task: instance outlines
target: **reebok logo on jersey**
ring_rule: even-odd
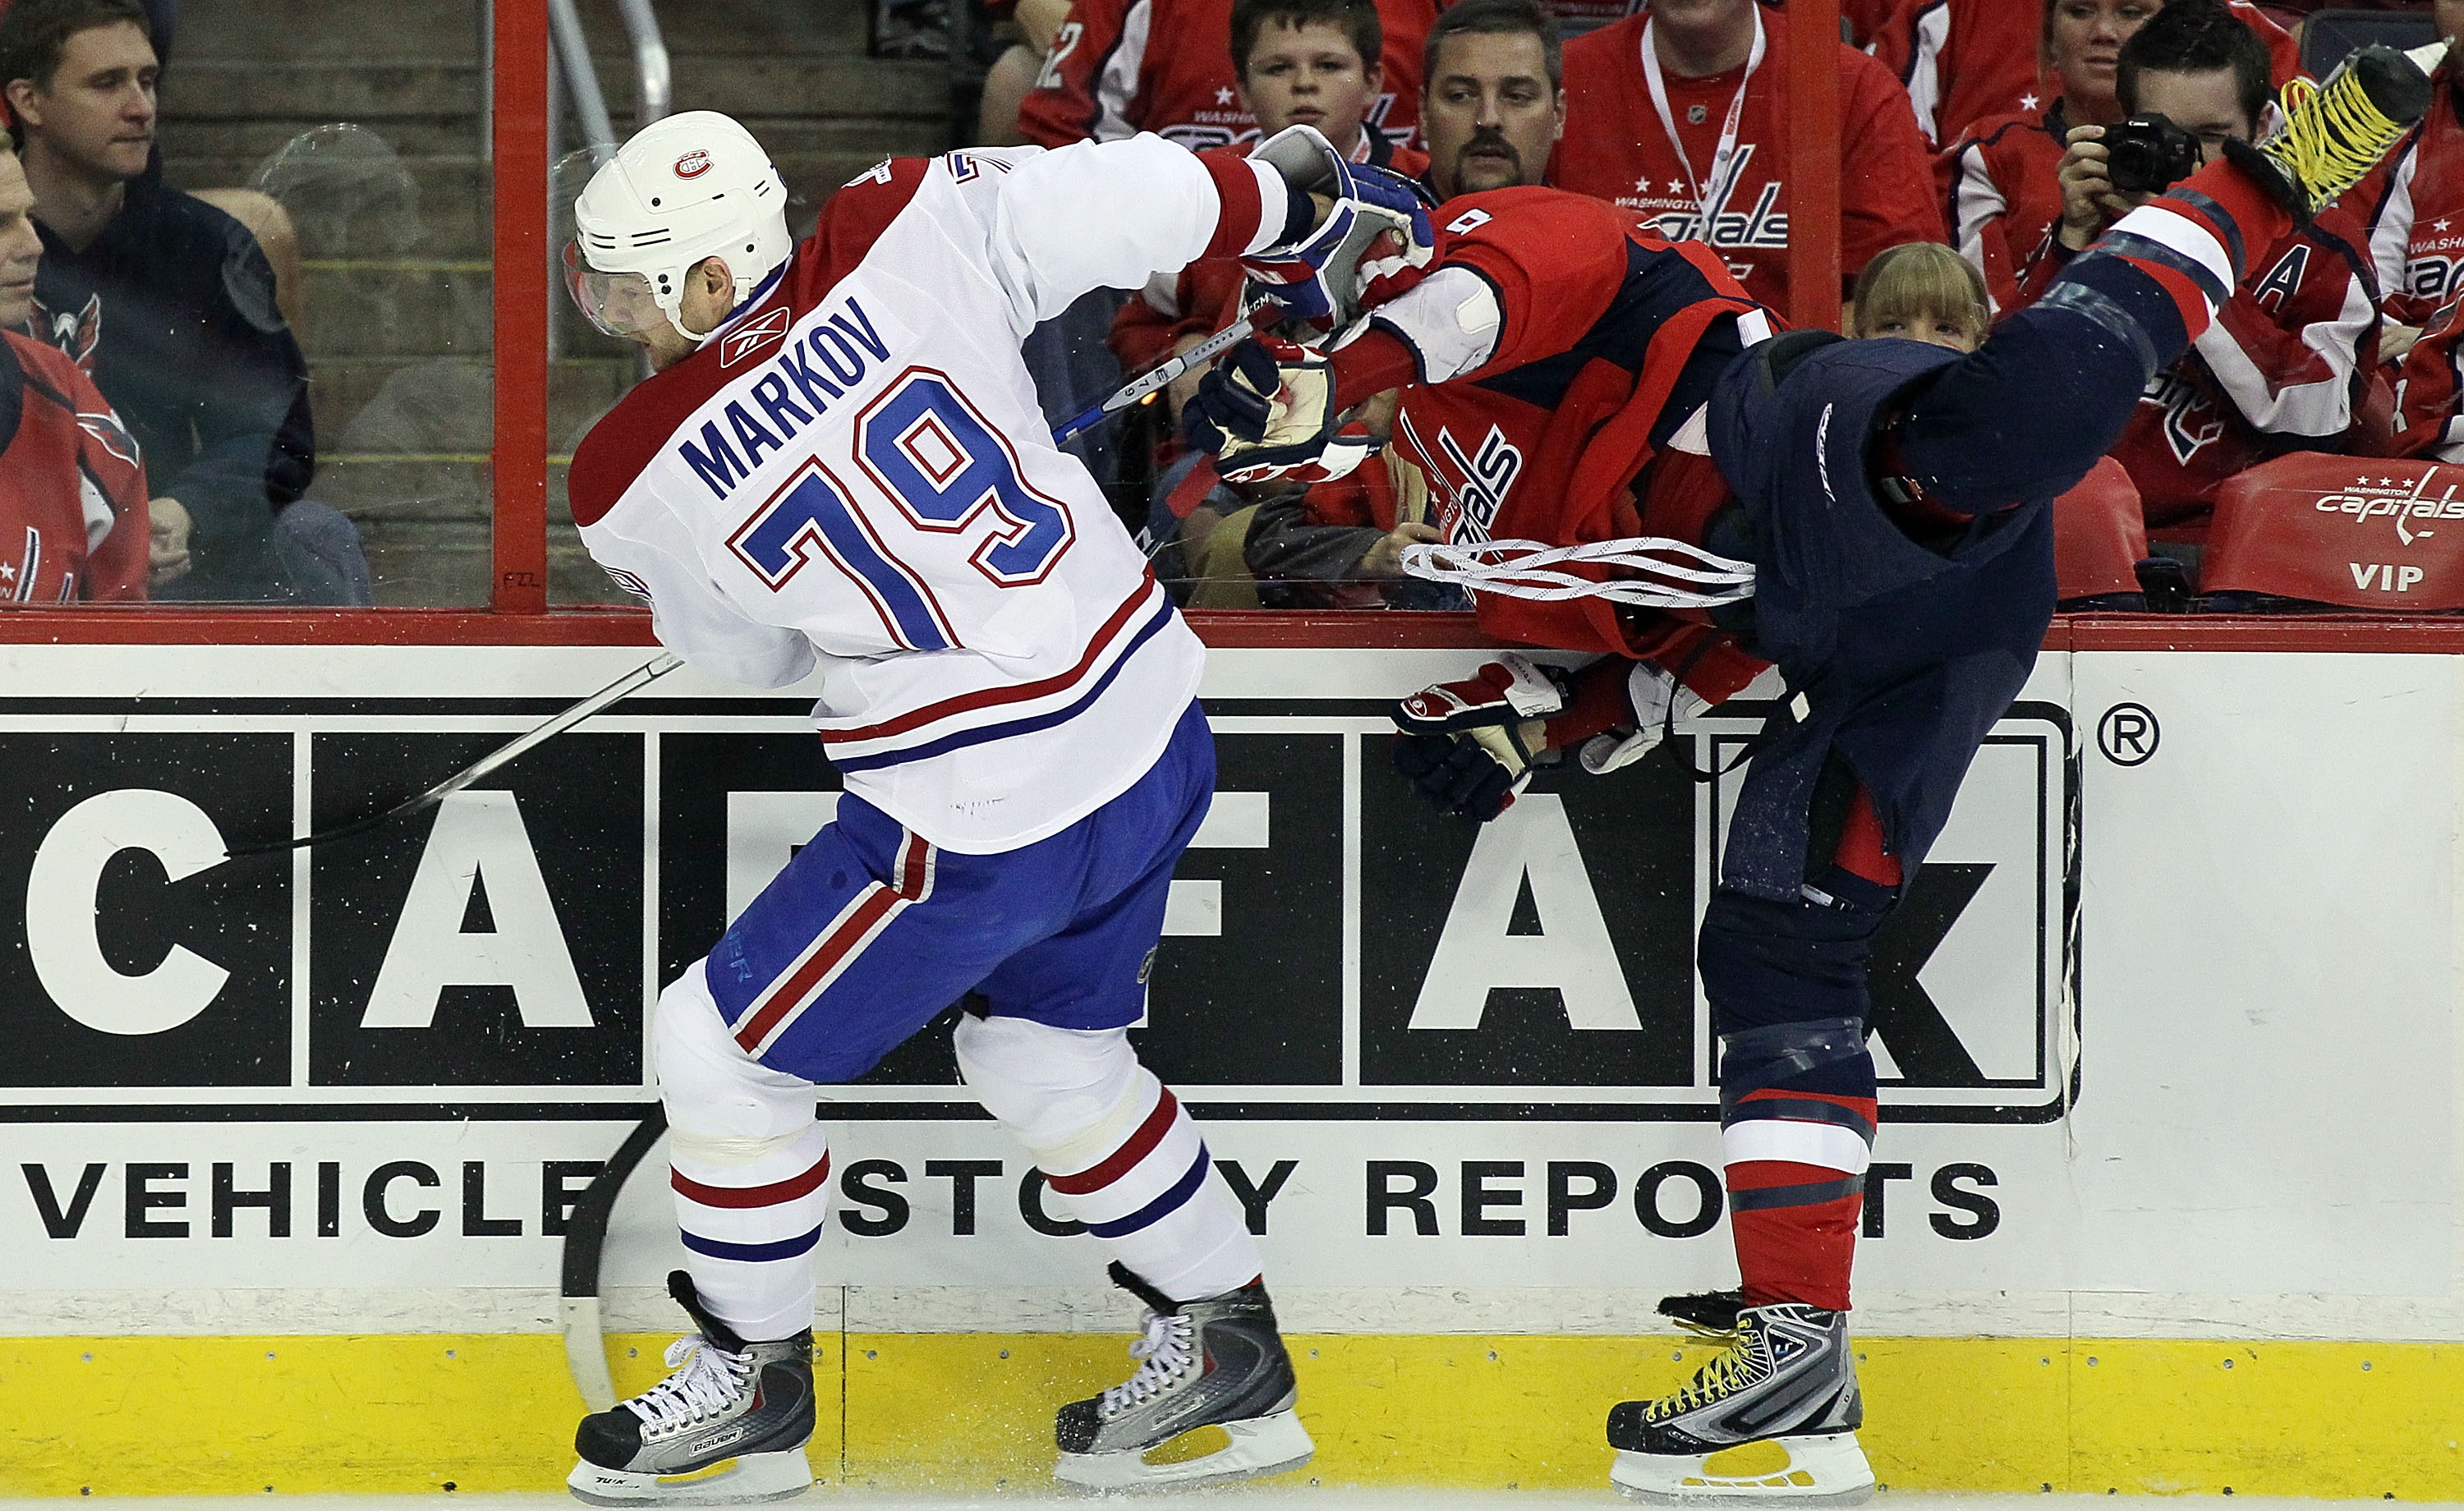
[[[783,337],[791,324],[791,312],[783,306],[749,322],[722,338],[720,362],[722,369],[733,367],[755,353]]]
[[[677,178],[689,180],[695,178],[709,171],[713,164],[709,153],[702,149],[695,149],[679,158],[672,168]]]

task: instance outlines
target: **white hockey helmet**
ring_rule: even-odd
[[[678,314],[688,272],[708,257],[720,257],[733,276],[737,306],[791,255],[782,180],[762,147],[739,122],[718,112],[695,111],[666,117],[636,133],[595,173],[574,205],[575,235],[565,250],[568,289],[583,313],[603,332],[619,337],[640,334],[655,308],[678,333],[698,341],[701,335],[686,330]]]

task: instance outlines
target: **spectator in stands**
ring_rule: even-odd
[[[1397,146],[1363,123],[1380,90],[1381,25],[1372,0],[1236,0],[1231,15],[1230,49],[1241,104],[1266,137],[1296,123],[1313,125],[1339,152],[1417,178],[1427,169],[1427,156],[1414,148]],[[1237,258],[1203,259],[1175,275],[1159,276],[1123,307],[1112,327],[1109,344],[1128,373],[1146,370],[1221,329],[1238,315],[1243,274]],[[1176,425],[1180,402],[1199,377],[1194,373],[1168,393]]]
[[[1441,202],[1462,194],[1537,183],[1565,124],[1562,54],[1553,18],[1534,0],[1462,0],[1441,13],[1426,43],[1421,116],[1430,149],[1429,184]],[[1243,536],[1243,562],[1258,580],[1262,602],[1272,607],[1463,607],[1455,590],[1402,577],[1397,562],[1403,545],[1440,538],[1429,519],[1427,481],[1392,448],[1345,478],[1261,501]],[[1408,389],[1369,405],[1368,426],[1382,435],[1394,424],[1398,402],[1408,413]]]
[[[1028,141],[1050,147],[1084,139],[1111,140],[1149,130],[1197,150],[1255,140],[1258,122],[1242,101],[1242,84],[1229,45],[1233,0],[1074,0],[1019,115],[1022,132]],[[1437,11],[1436,0],[1375,0],[1382,34],[1378,90],[1365,114],[1369,126],[1396,145],[1409,144],[1416,135],[1420,45]]]
[[[2438,100],[2393,154],[2344,200],[2365,217],[2368,242],[2387,323],[2382,335],[2382,352],[2388,361],[2399,360],[2444,305],[2464,294],[2464,0],[2436,0],[2432,15],[2438,34],[2450,42],[2446,59],[2434,77],[2440,85]]]
[[[2030,114],[2045,95],[2058,93],[2079,101],[2082,91],[2109,90],[2111,52],[2165,0],[2049,0],[2041,24],[2023,0],[1895,0],[1893,11],[1873,39],[1872,52],[1906,87],[1921,128],[1931,142],[1955,144],[1980,121],[2013,112]],[[2100,49],[2105,61],[2101,81],[2072,77],[2054,55],[2053,32],[2057,21],[2076,28],[2098,24],[2114,33]],[[2300,72],[2298,41],[2249,0],[2229,0],[2233,13],[2267,43],[2274,79],[2279,84]],[[2074,124],[2093,120],[2074,109]]]
[[[1974,120],[1936,166],[1945,189],[1952,243],[1983,274],[1993,310],[2016,304],[2018,269],[2062,214],[2058,173],[2071,126],[2112,123],[2123,118],[2115,90],[2120,49],[2159,8],[2156,0],[2042,0],[2041,53],[2049,77],[2059,84],[2059,94],[2040,111],[2034,92],[2018,96],[2016,111]]]
[[[137,444],[86,375],[59,350],[19,333],[30,315],[42,243],[30,216],[34,199],[13,156],[0,153],[0,602],[52,604],[78,602],[142,602],[145,595],[147,538],[146,487]]]
[[[1639,210],[1672,238],[1708,241],[1757,300],[1785,310],[1788,285],[1786,14],[1747,0],[1655,0],[1651,10],[1571,42],[1563,49],[1568,129],[1556,151],[1551,183]],[[1873,59],[1841,43],[1837,129],[1842,179],[1842,295],[1874,253],[1904,241],[1946,239],[1926,150],[1900,85]]]
[[[2359,224],[2342,206],[2333,206],[2247,264],[2253,271],[2188,354],[2154,379],[2114,452],[2141,493],[2148,525],[2163,540],[2194,545],[2203,539],[2216,487],[2250,466],[2292,450],[2341,450],[2376,359],[2378,317]],[[2257,35],[2213,0],[2176,0],[2123,45],[2116,87],[2126,115],[2160,114],[2196,138],[2205,161],[2214,161],[2228,139],[2251,140],[2274,123],[2267,49]],[[2102,126],[2074,126],[2059,173],[2064,197],[2063,219],[2021,274],[2021,298],[2041,296],[2062,266],[2116,219],[2149,196],[2117,194],[2107,174]]]
[[[315,467],[305,362],[275,304],[273,274],[254,239],[231,216],[163,184],[147,167],[154,149],[156,60],[143,10],[132,0],[15,0],[0,22],[0,90],[8,100],[45,252],[35,296],[34,330],[86,368],[133,428],[153,467],[151,581],[157,597],[329,603],[368,602],[366,565],[348,519],[302,497]]]
[[[1905,243],[1876,255],[1860,275],[1853,300],[1856,318],[1851,334],[1861,339],[1888,338],[1919,340],[1967,354],[1975,350],[1985,339],[1991,318],[1985,283],[1974,268],[1948,248],[1933,243]]]

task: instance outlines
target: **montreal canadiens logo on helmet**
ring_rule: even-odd
[[[676,161],[673,170],[678,178],[693,179],[708,171],[713,166],[710,155],[705,149],[694,149]]]

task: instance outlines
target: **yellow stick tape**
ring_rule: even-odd
[[[2464,1345],[1967,1339],[1864,1339],[1858,1344],[1869,1420],[1861,1438],[1881,1482],[1902,1490],[2193,1492],[2334,1498],[2464,1500]],[[467,1336],[0,1339],[0,1413],[13,1439],[0,1456],[0,1496],[546,1490],[561,1484],[580,1407],[553,1334]],[[1320,1450],[1308,1474],[1329,1484],[1598,1488],[1612,1457],[1599,1434],[1610,1402],[1671,1390],[1708,1356],[1704,1347],[1670,1338],[1294,1335],[1303,1415]],[[1107,1335],[825,1335],[816,1353],[820,1419],[810,1456],[823,1477],[864,1487],[972,1490],[1049,1483],[1052,1410],[1126,1377],[1125,1339]],[[661,1376],[666,1334],[609,1340],[618,1390],[636,1391]]]

